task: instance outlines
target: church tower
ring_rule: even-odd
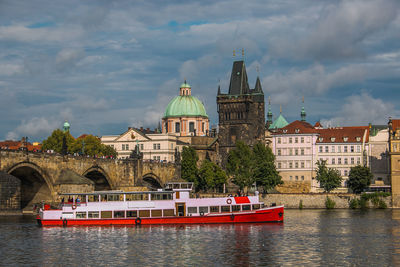
[[[228,94],[221,93],[221,89],[218,87],[217,106],[219,117],[219,132],[218,136],[219,144],[219,152],[223,163],[225,164],[229,150],[235,147],[236,142],[240,140],[251,146],[259,142],[265,142],[265,113],[264,96],[259,77],[257,77],[256,83],[254,89],[249,89],[248,80],[245,64],[243,60],[233,62],[233,64]]]

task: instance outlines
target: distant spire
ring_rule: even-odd
[[[257,78],[255,88],[256,89],[254,89],[256,93],[263,93],[260,80],[258,76]]]
[[[271,109],[271,99],[269,96],[268,101],[268,107],[267,120],[267,124],[269,123],[270,125],[273,121],[273,115]]]
[[[218,85],[218,93],[216,94],[221,95],[220,85]]]
[[[304,106],[304,95],[302,98],[302,102],[301,115],[300,113],[301,117],[301,121],[306,121],[306,114]]]
[[[282,112],[282,105],[280,105],[280,115]]]

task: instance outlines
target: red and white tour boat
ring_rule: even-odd
[[[37,221],[40,226],[65,226],[88,225],[137,225],[160,224],[191,224],[226,223],[250,223],[273,222],[283,222],[284,216],[284,206],[264,207],[263,203],[259,201],[259,195],[251,196],[204,198],[191,198],[192,183],[168,183],[165,189],[160,189],[156,191],[137,192],[105,191],[81,194],[61,194],[69,201],[63,201],[58,209],[53,209],[46,205],[38,211]]]

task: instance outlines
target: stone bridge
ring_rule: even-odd
[[[167,182],[180,179],[180,166],[172,163],[144,162],[142,160],[132,159],[121,160],[115,159],[94,158],[77,156],[64,156],[56,154],[40,153],[21,151],[0,150],[0,171],[3,175],[3,178],[0,177],[0,209],[4,208],[4,203],[20,205],[20,209],[29,208],[35,203],[42,201],[56,201],[58,198],[58,193],[73,192],[87,192],[103,190],[121,190],[128,191],[138,189],[137,187],[160,188]]]

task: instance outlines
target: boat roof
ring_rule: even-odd
[[[175,192],[171,190],[161,190],[159,191],[133,191],[129,192],[121,191],[98,191],[87,193],[59,193],[59,195],[65,195],[69,196],[76,195],[96,195],[115,194],[152,194],[163,193],[172,194]]]

